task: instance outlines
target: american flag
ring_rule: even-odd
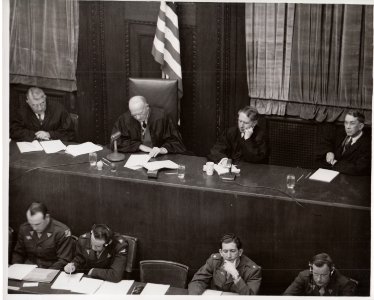
[[[152,51],[155,61],[161,65],[161,69],[166,78],[174,79],[178,79],[178,96],[180,100],[183,94],[181,65],[180,54],[179,32],[178,21],[178,17],[176,13],[176,5],[173,3],[166,3],[165,1],[161,1],[157,24],[157,27],[153,44]]]

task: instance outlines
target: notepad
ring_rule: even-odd
[[[96,292],[103,283],[104,282],[103,280],[90,278],[84,277],[78,283],[74,283],[74,284],[71,289],[72,292],[80,293],[85,294],[92,294]]]
[[[49,141],[40,141],[40,143],[44,150],[46,154],[55,153],[66,149],[66,146],[60,141],[62,140],[51,140]]]
[[[16,143],[21,153],[24,153],[38,151],[43,151],[43,147],[40,145],[39,141],[35,140],[32,142],[18,142]]]
[[[331,182],[339,173],[339,172],[331,170],[320,168],[318,170],[309,177],[309,179],[314,180],[325,182]]]
[[[171,285],[155,284],[151,283],[147,283],[142,292],[141,291],[141,295],[165,295],[170,286]]]
[[[8,278],[13,279],[21,280],[34,269],[37,268],[37,265],[21,264],[14,264],[8,267]]]
[[[100,287],[96,292],[95,294],[127,294],[134,282],[134,280],[123,280],[117,283],[116,283],[105,281],[103,283]]]
[[[64,272],[61,272],[60,274],[52,285],[51,288],[52,289],[71,290],[75,284],[77,284],[80,280],[84,274],[82,273],[68,274]]]
[[[142,166],[147,163],[149,161],[150,157],[148,154],[140,154],[134,155],[133,153],[128,159],[124,167],[134,170],[144,167]]]

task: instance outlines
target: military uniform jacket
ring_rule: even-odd
[[[320,296],[319,287],[315,283],[313,279],[312,275],[308,269],[299,273],[293,282],[286,290],[283,295],[308,296]],[[357,282],[344,276],[337,270],[335,270],[331,278],[329,284],[325,288],[325,292],[324,296],[354,296],[357,285]]]
[[[241,133],[237,126],[227,129],[219,138],[215,145],[211,148],[210,153],[207,157],[210,161],[217,163],[223,158],[227,157],[232,159],[235,164],[241,161],[256,163],[267,163],[269,152],[267,142],[264,131],[260,127],[256,125],[253,130],[251,137],[246,140],[241,137]]]
[[[35,264],[42,268],[48,268],[61,270],[73,257],[74,246],[70,231],[68,227],[62,223],[51,218],[49,224],[43,232],[40,238],[38,238],[37,234],[27,222],[21,225],[19,229],[17,243],[13,252],[12,263],[22,263]]]
[[[186,151],[186,149],[182,141],[181,135],[170,117],[167,116],[162,109],[152,107],[150,110],[150,114],[147,121],[147,127],[149,131],[153,147],[164,147],[170,153],[182,153]],[[119,131],[121,132],[121,136],[117,141],[118,151],[125,152],[135,152],[139,151],[139,146],[142,144],[141,139],[141,126],[139,122],[131,116],[130,112],[128,110],[126,113],[122,114],[116,122],[112,131],[112,133]]]
[[[200,295],[207,289],[211,289],[237,293],[241,295],[254,295],[258,293],[260,286],[262,277],[261,276],[261,267],[244,255],[240,256],[240,262],[237,268],[241,279],[235,284],[233,278],[222,267],[224,260],[220,254],[216,253],[211,255],[211,257],[207,260],[205,265],[200,268],[195,274],[188,287],[189,294],[194,295]]]
[[[63,106],[56,102],[52,101],[47,101],[47,106],[45,112],[44,119],[41,125],[36,115],[26,102],[22,103],[20,108],[12,115],[10,127],[10,138],[19,141],[32,141],[36,138],[35,133],[39,131],[47,131],[50,135],[50,140],[59,139],[65,141],[70,141],[74,139],[75,135],[73,122],[69,114]]]
[[[75,264],[77,271],[87,273],[92,269],[91,277],[114,282],[118,282],[122,280],[124,271],[127,263],[128,243],[120,234],[116,233],[113,238],[112,242],[107,246],[106,246],[98,259],[95,251],[91,247],[91,233],[87,232],[79,237],[76,250],[76,255],[72,262]]]

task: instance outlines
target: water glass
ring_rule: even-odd
[[[295,187],[295,175],[293,174],[288,174],[287,177],[287,188],[292,189]]]
[[[185,175],[185,165],[178,165],[178,178],[183,179]]]
[[[91,152],[93,153],[89,153],[89,160],[90,166],[96,166],[97,160],[97,153],[95,152]]]
[[[207,162],[206,165],[206,174],[210,176],[213,175],[214,169],[214,162]]]

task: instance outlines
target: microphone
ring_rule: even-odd
[[[111,144],[113,141],[113,152],[109,154],[108,154],[106,158],[110,161],[117,162],[117,161],[121,161],[125,159],[125,155],[121,153],[118,153],[117,146],[117,139],[121,136],[121,132],[119,130],[111,135]]]

